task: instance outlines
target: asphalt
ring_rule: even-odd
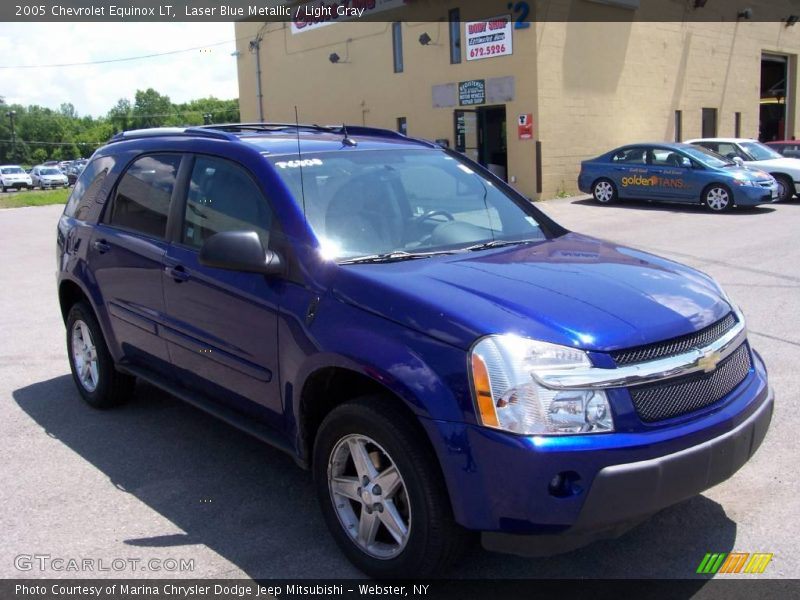
[[[314,497],[309,475],[281,453],[148,386],[139,384],[134,402],[113,411],[94,411],[81,402],[70,377],[55,286],[55,228],[61,206],[0,210],[0,466],[0,577],[121,577],[286,578],[359,577],[328,536]],[[773,424],[761,450],[732,479],[691,500],[665,510],[621,538],[542,560],[490,554],[476,546],[448,577],[672,578],[692,576],[705,552],[770,552],[775,555],[764,576],[796,578],[800,572],[797,548],[798,437],[798,390],[800,386],[800,201],[725,214],[711,214],[698,207],[659,206],[637,203],[601,207],[584,199],[564,199],[540,204],[544,211],[571,229],[640,248],[695,266],[716,277],[746,312],[752,343],[765,358],[778,399]],[[41,569],[41,562],[56,559],[90,559],[95,571]],[[194,561],[194,569],[176,572],[168,559]],[[149,559],[165,561],[161,571],[147,568]],[[132,568],[131,558],[143,561]]]

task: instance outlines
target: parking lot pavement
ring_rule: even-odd
[[[0,327],[3,343],[0,353],[0,572],[0,577],[236,577],[279,578],[359,576],[333,544],[322,522],[309,477],[282,454],[148,386],[140,384],[134,402],[115,411],[94,411],[81,402],[70,378],[55,288],[55,226],[62,207],[48,207],[0,210]],[[691,577],[705,552],[773,552],[766,576],[795,578],[800,572],[795,543],[800,529],[796,516],[798,480],[798,391],[800,384],[800,202],[714,215],[699,209],[633,203],[602,207],[578,198],[543,203],[544,211],[571,229],[647,250],[693,265],[715,276],[746,312],[752,342],[766,360],[778,400],[772,427],[761,450],[734,478],[696,498],[666,510],[618,540],[601,542],[562,556],[536,560],[489,554],[476,547],[449,575],[455,577]],[[93,560],[94,572],[43,571],[35,561],[31,571],[19,571],[14,562],[21,554]],[[184,572],[141,570],[150,559],[194,560],[194,570]],[[132,568],[131,558],[144,561]]]

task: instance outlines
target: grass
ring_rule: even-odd
[[[71,188],[59,188],[59,189],[43,191],[16,191],[0,195],[0,208],[15,208],[29,206],[40,206],[56,204],[65,204],[71,191]]]

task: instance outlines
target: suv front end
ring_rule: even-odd
[[[600,538],[616,537],[662,509],[696,495],[732,476],[753,454],[764,439],[771,420],[774,400],[762,359],[748,345],[743,315],[736,311],[696,334],[613,354],[611,360],[625,365],[609,369],[586,365],[589,356],[570,348],[549,348],[533,341],[483,339],[470,353],[472,390],[481,425],[427,422],[434,440],[463,440],[457,447],[447,443],[436,446],[454,487],[473,491],[456,511],[480,531],[486,549],[532,556],[568,551]],[[474,468],[463,468],[468,460]]]

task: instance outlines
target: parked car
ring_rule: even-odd
[[[33,168],[30,175],[32,182],[32,187],[39,187],[42,189],[51,189],[57,187],[68,187],[69,183],[67,176],[57,167],[38,165]]]
[[[77,163],[67,168],[65,175],[67,176],[69,185],[74,185],[83,170],[85,165],[80,163]]]
[[[32,187],[31,177],[19,165],[2,165],[0,168],[0,186],[3,193],[10,189],[28,189]]]
[[[373,577],[427,576],[456,559],[476,531],[488,549],[523,554],[564,551],[604,536],[616,536],[665,507],[691,497],[731,476],[750,458],[767,434],[774,402],[764,363],[749,343],[743,314],[715,281],[699,271],[647,253],[567,231],[477,163],[431,143],[374,128],[253,124],[135,131],[118,135],[96,152],[72,192],[57,228],[58,292],[72,377],[81,396],[93,407],[108,408],[131,398],[138,377],[280,448],[311,471],[325,522],[342,550],[356,566]],[[687,156],[705,160],[706,152],[689,146]]]
[[[745,165],[754,167],[770,173],[778,183],[780,201],[790,200],[796,193],[800,192],[800,160],[784,157],[773,149],[762,143],[755,140],[743,138],[704,138],[700,139],[688,140],[687,143],[703,147],[718,153],[732,160],[741,160]]]
[[[581,191],[592,194],[597,203],[609,204],[619,199],[639,199],[666,202],[704,204],[711,210],[717,212],[728,210],[735,206],[753,206],[778,200],[779,188],[774,178],[763,171],[741,167],[731,160],[698,146],[678,143],[643,143],[620,147],[593,159],[582,161],[577,185]]]
[[[776,151],[783,156],[789,158],[800,158],[800,141],[794,140],[783,140],[779,141],[773,141],[767,142],[764,144]]]

